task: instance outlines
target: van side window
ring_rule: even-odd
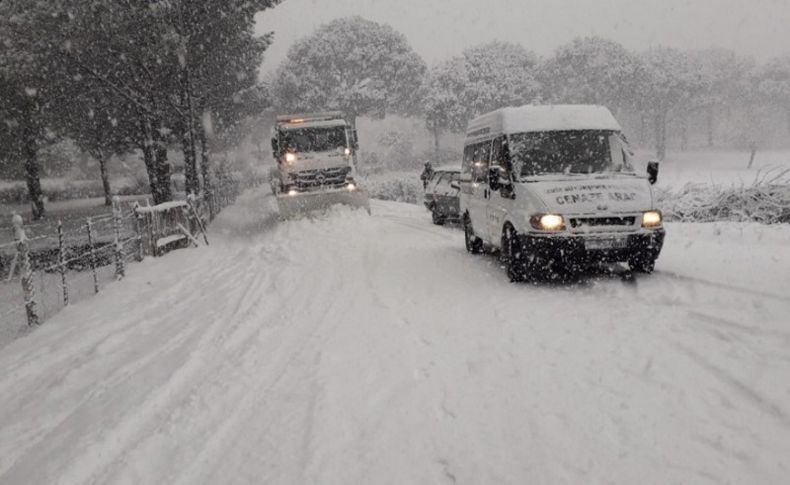
[[[501,169],[502,176],[509,177],[510,170],[507,143],[505,136],[500,136],[493,141],[492,149],[491,162],[491,167],[500,167]]]
[[[487,180],[487,174],[491,153],[491,144],[490,140],[485,142],[482,142],[475,145],[474,154],[474,162],[472,176],[474,182],[479,183],[485,183]]]
[[[472,181],[472,174],[474,154],[474,145],[467,145],[464,149],[463,158],[461,178],[462,181]]]

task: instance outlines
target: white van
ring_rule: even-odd
[[[462,168],[460,206],[467,250],[472,253],[480,253],[485,245],[499,250],[511,280],[523,280],[537,273],[562,269],[576,269],[598,262],[627,262],[633,271],[651,272],[662,248],[665,233],[661,213],[655,206],[651,185],[655,183],[658,173],[658,162],[649,162],[647,176],[635,174],[631,161],[631,154],[620,126],[608,109],[601,106],[571,105],[507,107],[481,116],[470,122],[466,136]]]

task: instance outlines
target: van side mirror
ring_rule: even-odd
[[[279,151],[279,146],[278,141],[276,137],[271,138],[271,145],[274,159],[275,157],[276,159]]]
[[[656,183],[657,181],[659,170],[659,162],[655,161],[650,161],[652,162],[648,162],[647,167],[648,180],[651,185]]]
[[[490,167],[488,171],[488,183],[490,190],[495,192],[500,190],[501,186],[500,181],[500,173],[498,167]]]

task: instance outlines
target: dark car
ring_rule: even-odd
[[[434,171],[432,178],[428,180],[425,188],[424,205],[432,212],[432,220],[434,224],[441,225],[448,221],[456,221],[460,220],[459,202],[459,195],[460,187],[459,183],[460,173],[460,169],[439,169]]]

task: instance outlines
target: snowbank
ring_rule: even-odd
[[[667,223],[667,238],[657,266],[659,270],[720,283],[738,286],[761,292],[782,295],[790,301],[790,224],[767,225],[754,223],[718,222],[714,223]]]
[[[389,172],[378,174],[370,174],[363,178],[364,188],[368,191],[370,198],[388,201],[403,202],[413,204],[421,203],[423,196],[423,188],[422,183],[419,178],[419,172],[413,171],[411,172]]]

